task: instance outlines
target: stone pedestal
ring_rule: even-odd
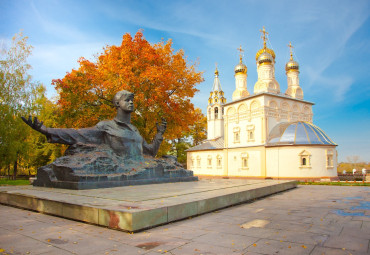
[[[33,182],[33,186],[81,190],[79,189],[92,189],[134,185],[138,185],[160,183],[197,181],[199,179],[193,176],[193,172],[189,170],[184,169],[174,156],[165,156],[161,158],[154,158],[150,156],[145,156],[139,160],[132,160],[123,158],[118,156],[109,148],[105,146],[89,145],[76,144],[69,147],[64,156],[56,159],[53,163],[39,168],[37,174],[37,179]]]

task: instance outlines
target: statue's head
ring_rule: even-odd
[[[117,108],[122,108],[122,110],[131,112],[134,110],[133,107],[134,93],[124,90],[117,92],[113,98],[113,105]]]

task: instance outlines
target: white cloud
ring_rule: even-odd
[[[30,4],[33,12],[36,18],[36,22],[40,23],[38,25],[46,32],[56,38],[59,38],[64,40],[67,39],[75,41],[86,41],[89,37],[84,33],[77,29],[73,26],[65,25],[69,23],[66,20],[65,23],[56,22],[53,18],[47,18],[45,14],[44,16],[39,10],[33,1]]]
[[[321,72],[309,67],[305,69],[305,71],[310,80],[315,82],[315,86],[311,86],[311,90],[315,87],[319,87],[320,89],[316,91],[321,94],[331,95],[335,102],[341,102],[345,100],[347,92],[348,92],[353,84],[354,80],[353,78],[347,75],[338,75],[334,77],[332,76],[326,76]]]
[[[321,47],[317,49],[314,59],[306,69],[309,80],[306,86],[311,89],[319,85],[321,90],[323,85],[328,89],[333,91],[335,101],[339,102],[345,100],[346,93],[350,88],[352,86],[355,79],[347,74],[331,76],[325,73],[341,56],[351,38],[362,26],[369,16],[366,6],[368,4],[359,3],[361,4],[346,5],[346,8],[340,5],[333,7],[332,12],[328,14],[328,18],[320,18],[318,27],[317,28],[317,34],[313,35],[307,43],[301,47],[309,47],[308,44],[312,44],[314,40],[317,45],[319,41]]]

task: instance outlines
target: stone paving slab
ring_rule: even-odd
[[[333,254],[346,255],[365,255],[370,254],[370,229],[369,218],[366,213],[370,208],[361,214],[356,213],[357,207],[370,202],[370,187],[360,187],[318,186],[299,186],[294,189],[251,202],[238,205],[132,234],[111,229],[12,207],[0,205],[0,254],[46,254],[50,255],[91,254],[96,255],[125,254],[131,255],[140,254],[152,255],[165,254],[177,255],[182,254],[188,255],[195,254],[258,254],[292,254],[329,255]]]
[[[179,220],[199,215],[266,196],[296,187],[296,181],[258,180],[251,180],[206,179],[195,182],[172,183],[119,187],[102,189],[82,190],[72,190],[27,186],[14,186],[0,187],[0,203],[45,213],[125,231],[137,231]]]

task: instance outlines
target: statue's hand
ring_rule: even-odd
[[[24,116],[21,117],[23,121],[33,129],[45,135],[49,134],[48,133],[46,127],[44,126],[42,120],[41,122],[36,118],[38,117],[34,117],[34,118],[32,122],[32,118],[31,114],[27,120]]]
[[[157,133],[161,134],[163,135],[166,129],[167,125],[167,123],[165,119],[163,118],[162,117],[162,122],[159,126],[158,122],[156,125],[157,127]]]

